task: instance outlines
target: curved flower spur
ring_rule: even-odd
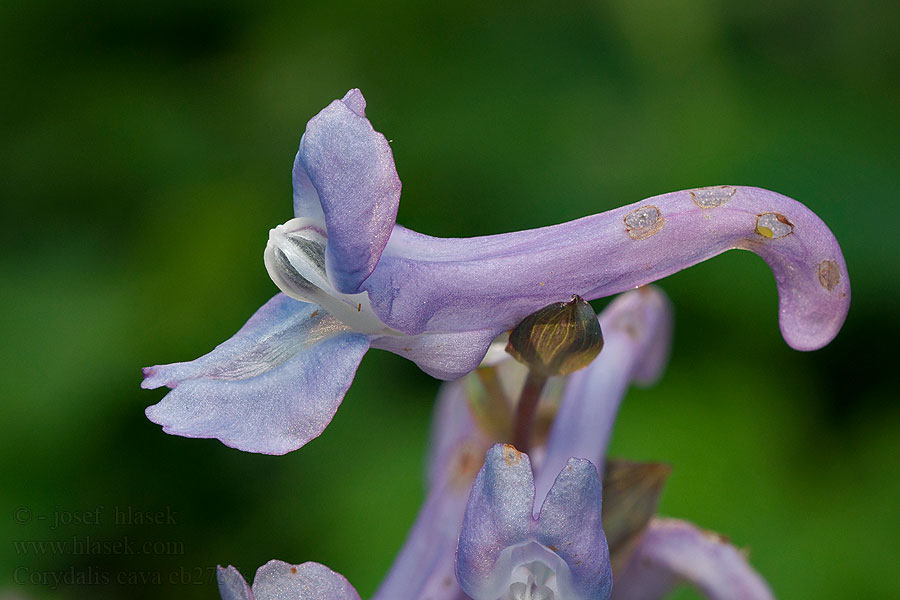
[[[309,122],[293,166],[294,218],[271,232],[264,259],[271,277],[282,291],[261,307],[236,335],[196,361],[145,368],[142,388],[170,387],[172,391],[145,412],[169,434],[214,439],[244,451],[281,454],[298,448],[319,435],[333,417],[365,352],[371,347],[387,350],[408,358],[437,379],[455,379],[477,367],[493,339],[541,307],[577,294],[590,301],[657,280],[729,249],[740,248],[758,253],[772,268],[778,289],[781,332],[790,346],[804,351],[819,348],[834,338],[846,315],[850,293],[846,267],[835,237],[814,213],[790,198],[758,188],[723,186],[675,192],[567,223],[528,231],[465,239],[441,239],[419,234],[395,224],[401,186],[386,138],[374,130],[365,116],[365,101],[359,90],[352,90],[341,100],[334,101]]]

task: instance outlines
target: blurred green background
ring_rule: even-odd
[[[661,282],[676,307],[676,332],[671,366],[658,386],[630,393],[618,422],[611,452],[628,458],[665,460],[674,467],[660,510],[721,532],[751,552],[751,560],[782,598],[883,598],[900,596],[897,541],[900,530],[900,405],[896,401],[900,252],[895,229],[900,160],[900,5],[891,0],[683,1],[391,3],[162,2],[5,2],[0,9],[0,195],[3,201],[0,314],[3,332],[0,598],[215,598],[211,566],[235,563],[248,577],[269,558],[322,562],[345,574],[366,598],[387,570],[422,499],[422,463],[436,382],[393,354],[370,352],[334,421],[322,437],[284,458],[244,454],[212,441],[169,437],[142,415],[164,392],[139,390],[140,366],[197,358],[228,337],[275,291],[261,262],[268,229],[291,218],[291,162],[307,119],[353,86],[364,90],[372,123],[390,139],[404,188],[398,222],[436,236],[472,236],[557,223],[677,189],[719,184],[757,185],[794,197],[818,212],[842,242],[855,293],[847,325],[832,345],[816,353],[794,353],[779,338],[774,281],[764,263],[749,253],[729,253]],[[73,539],[163,543],[142,555],[111,549],[96,556],[13,544]],[[116,524],[115,508],[174,513],[169,524]],[[54,575],[70,572],[99,585],[54,585]]]

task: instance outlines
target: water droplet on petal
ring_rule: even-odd
[[[705,209],[719,207],[727,203],[736,192],[736,188],[729,186],[717,186],[713,187],[709,187],[692,190],[690,193],[694,202],[701,208]]]
[[[780,214],[776,213],[765,213],[758,216],[756,227],[756,232],[761,235],[768,238],[775,239],[782,238],[792,233],[793,229],[793,225],[787,218]]]
[[[664,221],[658,208],[652,205],[642,207],[635,210],[625,216],[624,221],[628,235],[633,239],[638,240],[644,239],[656,233],[662,228]]]

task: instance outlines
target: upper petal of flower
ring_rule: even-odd
[[[537,541],[554,550],[566,563],[571,571],[571,587],[576,594],[573,598],[608,598],[612,587],[612,576],[607,543],[601,520],[601,484],[596,468],[589,460],[570,458],[557,477],[543,502],[538,520]],[[568,587],[561,581],[561,591]]]
[[[623,294],[612,301],[599,316],[605,342],[604,348],[598,357],[587,367],[570,375],[547,442],[546,454],[537,472],[535,484],[538,498],[547,493],[556,476],[570,457],[586,458],[601,468],[616,415],[631,381],[637,379],[652,380],[660,373],[668,357],[672,325],[671,307],[664,293],[656,287],[648,286]]]
[[[677,520],[655,518],[650,524],[614,584],[613,600],[654,600],[665,596],[680,583],[687,582],[712,600],[771,600],[773,596],[766,583],[749,565],[745,556],[725,539],[716,534],[704,531],[689,523]]]
[[[309,121],[294,162],[293,175],[295,216],[324,220],[327,231],[326,259],[328,276],[335,288],[341,293],[350,294],[360,291],[360,286],[373,270],[389,238],[395,222],[401,187],[388,142],[383,135],[375,131],[365,115],[365,101],[360,91],[355,89],[348,92],[343,99],[334,101]]]
[[[293,565],[277,560],[272,560],[258,569],[251,589],[237,570],[232,565],[227,568],[218,567],[217,576],[220,594],[223,600],[360,600],[360,596],[353,587],[344,577],[319,563],[309,562],[298,565]]]
[[[208,354],[193,361],[145,368],[142,387],[149,389],[166,386],[172,389],[158,404],[148,407],[146,413],[150,420],[162,425],[167,433],[189,437],[216,438],[229,446],[252,452],[282,454],[298,448],[319,435],[332,418],[351,383],[359,363],[369,346],[369,337],[352,332],[342,323],[315,305],[297,301],[278,293],[254,314],[238,333]]]
[[[519,452],[512,446],[498,444],[491,448],[473,486],[466,509],[463,526],[460,534],[456,562],[457,577],[465,592],[477,600],[500,598],[509,586],[509,573],[496,573],[495,563],[499,560],[501,550],[527,542],[531,539],[534,493],[533,476],[528,456]]]
[[[490,450],[473,486],[466,509],[457,552],[456,570],[458,581],[465,592],[475,600],[486,600],[538,598],[549,600],[602,600],[609,597],[611,574],[606,543],[601,524],[600,482],[595,468],[587,461],[578,458],[569,461],[544,502],[537,522],[532,516],[535,499],[530,459],[511,446],[497,444]]]
[[[655,281],[727,250],[737,248],[750,250],[761,256],[773,270],[779,294],[780,327],[786,342],[796,349],[809,350],[824,346],[834,337],[845,319],[850,297],[847,269],[837,242],[825,224],[804,205],[779,194],[757,188],[724,186],[668,193],[576,221],[529,231],[465,239],[438,239],[396,226],[376,268],[362,286],[370,295],[374,312],[390,327],[412,335],[427,331],[455,331],[493,328],[498,334],[550,302],[566,301],[575,293],[586,299],[600,298]]]

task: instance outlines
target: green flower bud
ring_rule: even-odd
[[[603,338],[597,316],[590,305],[576,294],[570,301],[551,304],[528,316],[511,331],[506,349],[514,358],[528,366],[534,373],[545,376],[566,375],[588,366],[599,353],[603,345]]]

